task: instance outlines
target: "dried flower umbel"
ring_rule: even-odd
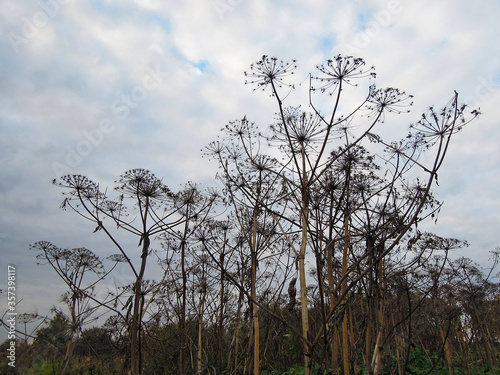
[[[313,76],[312,78],[320,83],[319,88],[312,87],[312,91],[319,90],[322,92],[330,91],[329,94],[333,95],[342,83],[353,85],[352,80],[355,79],[370,76],[375,77],[374,67],[365,70],[365,61],[361,58],[357,58],[350,56],[337,55],[334,59],[330,59],[325,63],[316,67],[322,74],[319,76]]]
[[[427,140],[429,145],[433,145],[438,141],[460,131],[464,126],[475,118],[481,114],[477,109],[471,112],[472,116],[469,120],[465,118],[464,113],[466,107],[465,105],[459,106],[457,100],[457,93],[455,96],[448,104],[438,111],[433,106],[429,107],[428,111],[422,115],[421,119],[416,123],[411,125],[410,128],[417,131],[423,138]]]
[[[368,102],[368,109],[372,111],[376,114],[384,112],[394,113],[399,114],[405,112],[410,112],[407,108],[413,104],[413,102],[407,102],[408,100],[413,98],[413,95],[409,95],[402,91],[396,88],[390,88],[377,89],[373,84],[370,88],[370,92]]]
[[[286,62],[279,60],[275,57],[268,57],[267,55],[263,55],[262,59],[253,64],[251,64],[249,72],[244,72],[245,76],[249,78],[244,82],[247,84],[256,84],[258,89],[265,90],[268,85],[272,85],[273,91],[278,87],[288,86],[293,88],[292,84],[286,82],[286,77],[293,75],[296,68],[296,60],[292,60],[291,62]]]
[[[307,149],[314,148],[314,145],[321,144],[326,128],[318,115],[303,111],[298,107],[290,107],[284,109],[284,121],[279,117],[277,122],[270,126],[273,136],[269,139],[271,143],[284,144],[289,147],[293,147],[293,152],[300,152],[301,149]]]
[[[173,195],[165,184],[152,173],[144,169],[133,169],[124,173],[116,183],[122,184],[115,189],[125,194],[131,194],[131,196],[136,196],[142,199],[146,198],[160,201],[164,198]]]

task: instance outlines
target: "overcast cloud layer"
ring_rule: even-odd
[[[7,264],[17,266],[18,311],[47,313],[65,290],[50,268],[38,266],[28,246],[43,239],[68,248],[84,246],[103,256],[116,252],[101,233],[92,234],[93,227],[73,213],[60,210],[61,191],[51,185],[51,180],[67,173],[82,173],[108,186],[124,171],[137,167],[149,169],[175,190],[188,180],[213,185],[216,166],[201,157],[200,149],[216,138],[221,126],[244,115],[264,127],[272,121],[273,107],[269,97],[244,85],[243,71],[264,54],[298,62],[297,83],[304,81],[317,64],[340,53],[358,55],[377,68],[377,85],[398,87],[416,96],[411,115],[387,122],[386,134],[398,134],[410,122],[416,120],[429,104],[444,105],[457,89],[464,103],[481,108],[482,116],[457,136],[439,178],[438,198],[445,202],[437,226],[430,228],[440,235],[468,240],[471,246],[462,253],[487,266],[490,251],[500,245],[500,206],[498,196],[500,181],[500,105],[500,3],[492,1],[438,0],[366,0],[310,0],[306,1],[220,0],[157,1],[153,0],[78,1],[72,0],[11,1],[0,0],[0,211],[0,289],[5,289]],[[6,297],[1,295],[0,310],[7,310]]]

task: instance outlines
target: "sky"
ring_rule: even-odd
[[[215,139],[226,122],[245,117],[265,128],[273,121],[274,101],[265,93],[253,91],[245,82],[244,71],[264,54],[287,61],[297,59],[296,84],[304,82],[317,65],[342,53],[364,58],[369,66],[376,66],[378,87],[397,87],[415,96],[411,113],[386,121],[384,135],[397,137],[431,105],[444,106],[457,90],[460,101],[484,113],[455,138],[440,175],[436,195],[444,204],[437,224],[428,228],[441,236],[467,240],[471,246],[456,256],[467,256],[487,268],[491,251],[500,246],[500,201],[497,194],[500,183],[500,49],[499,2],[483,0],[307,0],[197,0],[177,1],[143,0],[66,0],[16,1],[0,0],[0,227],[0,289],[7,289],[7,266],[15,266],[17,312],[48,314],[66,288],[48,266],[38,266],[29,245],[44,239],[64,248],[86,247],[104,257],[115,252],[102,233],[92,234],[94,227],[73,212],[60,210],[62,192],[51,181],[65,174],[83,174],[110,188],[119,175],[131,168],[146,168],[161,178],[174,191],[189,181],[214,186],[217,165],[201,157],[201,149]],[[128,281],[126,270],[117,268],[115,277]],[[6,293],[0,294],[0,310],[7,310]],[[308,87],[298,86],[306,98]]]

